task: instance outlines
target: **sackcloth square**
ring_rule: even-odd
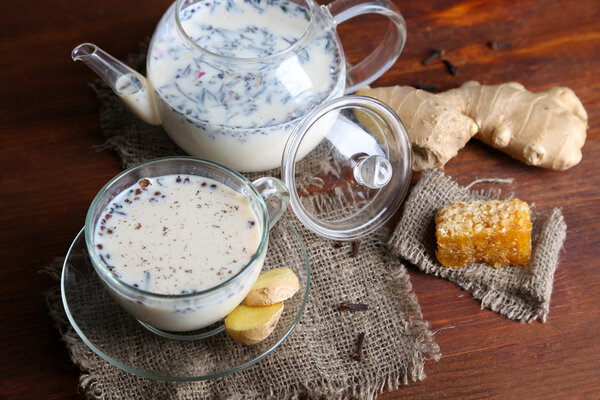
[[[305,244],[311,266],[311,290],[306,309],[297,326],[278,348],[258,363],[246,369],[218,379],[193,382],[172,382],[152,380],[128,373],[106,362],[89,349],[69,324],[62,305],[58,286],[47,295],[48,305],[74,363],[81,368],[80,386],[89,399],[283,399],[309,398],[346,399],[374,399],[381,393],[397,389],[402,385],[425,378],[424,366],[427,359],[439,359],[440,354],[428,324],[423,318],[406,269],[386,248],[389,231],[381,229],[361,240],[360,253],[354,254],[349,243],[340,248],[331,241],[318,237],[299,224],[288,210],[287,217],[294,224]],[[138,120],[102,82],[91,85],[101,101],[100,124],[107,141],[96,150],[110,150],[117,154],[125,168],[153,158],[184,154],[160,127],[152,127]],[[339,305],[342,300],[367,303],[370,309],[365,312],[340,312]],[[356,349],[357,336],[362,332],[366,333],[362,363],[350,357]],[[144,54],[131,56],[127,63],[141,71],[144,64]],[[63,261],[59,260],[47,270],[58,277]],[[268,258],[285,260],[285,255],[269,252]],[[336,203],[329,203],[330,210],[340,209]],[[283,252],[287,243],[283,244],[277,247]]]
[[[450,177],[439,171],[429,170],[424,172],[405,202],[403,214],[394,231],[388,245],[392,253],[423,271],[452,281],[462,288],[471,292],[473,297],[480,300],[482,308],[488,308],[508,318],[524,322],[539,320],[545,322],[548,315],[555,271],[559,262],[559,257],[566,235],[566,224],[560,209],[554,208],[547,212],[532,211],[532,255],[529,263],[521,267],[504,267],[496,268],[483,263],[471,264],[459,269],[443,267],[437,260],[435,254],[435,215],[438,208],[456,201],[503,199],[499,190],[473,190],[459,185]],[[509,195],[503,198],[513,197]]]

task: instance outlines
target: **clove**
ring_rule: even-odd
[[[356,352],[352,355],[352,359],[358,362],[362,362],[362,353],[365,336],[365,332],[361,332],[358,337],[357,348]]]
[[[343,300],[340,304],[340,310],[345,311],[345,310],[352,311],[364,311],[368,310],[368,306],[367,304],[357,303],[351,303],[344,301]]]
[[[435,48],[437,49],[433,49],[431,53],[426,59],[422,61],[422,65],[426,66],[435,60],[442,57],[444,53],[444,50],[439,49]]]
[[[344,246],[344,243],[340,241],[336,241],[333,243],[333,247],[337,249],[338,248],[340,248]]]
[[[352,257],[355,258],[358,256],[360,248],[360,241],[361,240],[357,239],[352,242]]]
[[[425,84],[418,84],[414,86],[415,88],[427,91],[435,91],[439,90],[439,85],[435,84],[429,84],[423,83]]]
[[[451,75],[456,76],[458,73],[458,67],[457,67],[448,60],[447,59],[443,59],[442,61],[445,65],[448,71]]]
[[[487,46],[492,49],[494,50],[503,49],[507,49],[512,48],[512,43],[505,42],[501,42],[494,40],[492,41],[487,42]]]

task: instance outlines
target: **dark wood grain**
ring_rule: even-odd
[[[581,399],[598,398],[600,391],[600,273],[600,138],[600,3],[596,1],[499,1],[396,1],[408,24],[408,40],[400,60],[373,86],[427,83],[438,84],[443,91],[472,79],[491,84],[515,80],[536,91],[559,85],[574,88],[589,113],[590,126],[581,164],[561,173],[526,166],[473,140],[447,165],[446,172],[462,183],[488,176],[515,178],[514,193],[542,210],[561,206],[568,225],[568,235],[556,275],[548,323],[519,324],[480,307],[477,301],[451,283],[410,269],[411,278],[425,319],[429,321],[444,357],[438,362],[427,362],[425,380],[382,395],[382,399],[492,398]],[[111,153],[93,151],[93,146],[103,142],[98,122],[98,103],[87,84],[96,78],[87,68],[70,60],[70,50],[80,42],[93,41],[120,58],[137,49],[138,43],[149,35],[170,1],[146,0],[141,8],[138,3],[113,0],[45,2],[5,2],[0,35],[0,153],[1,188],[0,203],[1,298],[0,397],[15,399],[51,399],[82,398],[77,388],[79,371],[71,362],[44,304],[43,293],[55,283],[37,271],[65,252],[83,223],[88,205],[100,187],[120,170],[119,161]],[[338,26],[349,60],[358,61],[376,44],[386,25],[379,17],[360,17]],[[444,48],[446,57],[460,69],[457,76],[448,75],[442,63],[420,64],[433,48]],[[514,47],[494,51],[485,45],[488,40],[511,42]]]

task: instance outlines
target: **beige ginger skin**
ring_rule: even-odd
[[[413,147],[414,162],[413,169],[440,168],[461,149],[472,136],[527,164],[555,170],[564,170],[578,164],[582,158],[581,149],[585,143],[588,117],[583,105],[571,89],[564,87],[554,87],[542,93],[532,93],[516,81],[497,85],[482,85],[474,81],[468,81],[458,88],[435,94],[404,86],[360,89],[357,93],[377,98],[393,108],[405,124]]]

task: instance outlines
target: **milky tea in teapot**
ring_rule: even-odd
[[[102,77],[140,118],[149,123],[162,125],[176,143],[189,154],[221,163],[240,171],[260,171],[278,167],[288,138],[301,119],[317,106],[373,81],[387,70],[397,58],[404,44],[406,34],[404,21],[388,0],[336,0],[327,6],[319,6],[312,0],[177,0],[163,16],[155,31],[148,50],[146,78],[88,42],[78,46],[72,52],[73,60],[82,60]],[[389,18],[392,23],[383,40],[369,56],[355,66],[347,68],[336,25],[358,14],[377,13]],[[319,143],[328,128],[325,120],[322,124],[322,134],[314,134],[309,142],[305,140],[303,150],[308,151]]]
[[[196,147],[191,142],[202,141],[203,155],[242,170],[262,170],[278,166],[281,161],[282,149],[294,125],[289,123],[302,116],[320,103],[343,93],[345,75],[334,29],[317,29],[305,45],[296,49],[289,47],[303,38],[310,21],[307,9],[295,3],[284,1],[250,1],[211,0],[192,4],[179,12],[179,19],[184,32],[202,49],[222,57],[201,56],[178,38],[179,30],[168,28],[169,23],[165,20],[165,28],[157,30],[149,50],[148,75],[158,95],[163,125],[171,132],[177,132],[173,137],[184,149]],[[193,135],[196,129],[204,130],[204,135]]]

